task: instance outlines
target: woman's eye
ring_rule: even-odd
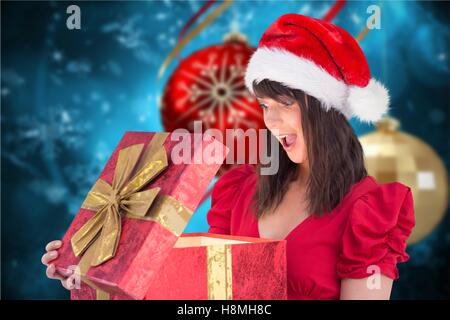
[[[287,107],[292,105],[294,103],[290,102],[281,102],[282,105]]]
[[[263,104],[260,104],[260,107],[263,109],[267,109],[268,108],[267,105]]]

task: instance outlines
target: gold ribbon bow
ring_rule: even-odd
[[[121,232],[121,218],[125,216],[129,218],[152,220],[158,222],[173,233],[179,236],[193,213],[176,200],[164,195],[155,200],[161,188],[154,188],[143,191],[139,191],[169,166],[166,153],[163,144],[169,133],[156,133],[142,155],[144,144],[133,145],[120,151],[114,173],[112,185],[99,178],[83,203],[82,208],[96,211],[96,214],[92,217],[72,236],[71,241],[73,251],[76,256],[84,255],[80,263],[83,274],[91,266],[97,266],[107,261],[115,256]],[[151,213],[146,216],[151,206]]]

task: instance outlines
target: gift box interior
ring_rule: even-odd
[[[286,244],[285,240],[276,240],[205,233],[187,233],[180,236],[169,255],[159,273],[150,287],[145,298],[149,300],[171,299],[202,300],[210,299],[231,300],[279,300],[286,299]]]
[[[200,236],[194,235],[195,236],[189,235],[184,234],[179,238],[175,244],[174,248],[183,248],[203,246],[227,244],[236,244],[251,243],[250,241],[246,241],[223,238],[212,237],[211,235],[205,234]]]

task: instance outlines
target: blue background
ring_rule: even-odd
[[[158,102],[166,81],[179,62],[174,60],[159,83],[156,78],[157,72],[164,59],[176,43],[181,28],[203,3],[199,1],[29,2],[1,1],[1,100],[2,236],[2,297],[10,299],[66,299],[69,295],[58,282],[47,279],[40,259],[47,241],[61,238],[90,188],[125,131],[164,131],[161,122]],[[363,28],[367,17],[366,8],[372,4],[382,5],[381,30],[372,30],[361,43],[370,65],[373,76],[386,84],[392,95],[393,115],[401,121],[403,130],[419,137],[434,148],[449,168],[449,120],[450,64],[449,3],[356,1],[348,3],[333,22],[356,36]],[[394,285],[392,299],[450,298],[450,220],[448,215],[427,239],[409,247],[410,261],[399,266],[401,277]],[[300,13],[321,18],[334,1],[236,1],[216,20],[186,46],[181,53],[181,59],[199,49],[223,42],[222,38],[228,32],[238,30],[248,37],[250,45],[255,47],[265,29],[279,16],[286,13]],[[209,199],[195,213],[185,232],[207,231],[206,213],[210,205]],[[66,25],[66,7],[76,3],[81,9],[81,30],[67,30]],[[373,127],[351,121],[358,135],[372,131]]]

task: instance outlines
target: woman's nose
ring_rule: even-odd
[[[282,122],[282,120],[280,114],[276,108],[268,108],[265,113],[264,115],[264,119],[265,123],[268,128],[279,128],[279,126]]]

